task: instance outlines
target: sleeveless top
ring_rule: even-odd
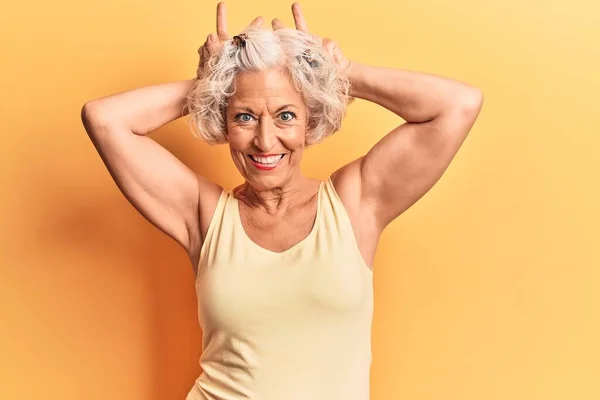
[[[319,186],[317,213],[313,228],[306,238],[284,252],[275,252],[261,247],[247,236],[240,218],[238,201],[229,190],[222,191],[201,249],[195,285],[198,301],[198,316],[203,335],[200,363],[202,371],[185,400],[369,400],[371,356],[371,329],[373,309],[372,271],[365,263],[359,250],[348,215],[329,178]]]

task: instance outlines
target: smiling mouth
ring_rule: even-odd
[[[278,156],[262,157],[256,157],[252,155],[248,155],[248,157],[252,159],[253,161],[262,165],[268,166],[272,166],[277,164],[285,155],[286,154],[282,154]]]

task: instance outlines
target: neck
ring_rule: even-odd
[[[310,183],[309,179],[302,176],[298,176],[283,183],[282,185],[274,187],[261,187],[254,185],[247,181],[242,185],[237,193],[240,199],[250,207],[257,207],[263,209],[266,213],[275,215],[295,204],[302,200],[306,195],[306,189]]]

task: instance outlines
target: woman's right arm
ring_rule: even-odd
[[[147,220],[176,241],[189,253],[200,246],[199,193],[213,189],[218,192],[219,186],[196,174],[167,150],[147,135],[169,122],[187,114],[184,109],[185,97],[196,81],[192,79],[139,88],[87,102],[81,110],[82,122],[92,142],[116,184],[127,199]]]

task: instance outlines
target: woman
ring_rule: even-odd
[[[296,29],[285,29],[279,20],[273,20],[273,31],[260,29],[263,18],[257,17],[243,33],[230,38],[226,28],[224,3],[217,6],[217,30],[199,50],[201,57],[196,79],[142,88],[88,102],[82,110],[82,120],[91,139],[119,188],[142,215],[185,248],[194,268],[199,305],[199,318],[203,332],[202,371],[187,399],[275,399],[348,400],[369,398],[370,336],[373,301],[371,268],[379,236],[387,225],[424,195],[443,174],[475,122],[483,102],[480,90],[455,80],[403,70],[375,67],[347,60],[334,41],[309,34],[298,3],[292,6]],[[378,103],[406,121],[383,137],[367,154],[338,169],[323,182],[303,176],[300,167],[303,151],[339,129],[347,104],[354,97]],[[231,191],[194,173],[146,135],[188,112],[201,137],[211,143],[228,143],[233,161],[246,182]]]

